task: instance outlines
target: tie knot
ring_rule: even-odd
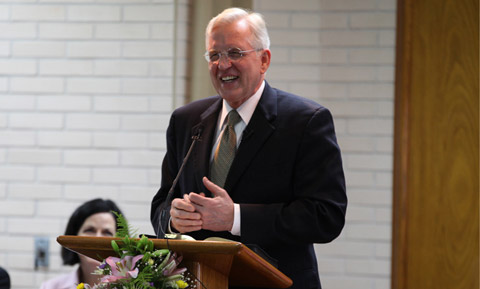
[[[230,111],[227,116],[227,125],[230,126],[235,126],[241,119],[240,114],[239,116],[238,112],[234,109]]]

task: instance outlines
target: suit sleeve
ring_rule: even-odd
[[[331,241],[339,235],[344,225],[347,202],[345,183],[340,150],[336,140],[332,116],[326,108],[320,107],[314,112],[306,123],[299,145],[292,176],[291,197],[289,201],[284,203],[264,204],[241,204],[241,234],[242,242],[267,246],[304,244],[313,243],[326,243]]]

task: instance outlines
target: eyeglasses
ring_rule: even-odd
[[[219,52],[217,51],[207,51],[204,55],[205,59],[209,62],[213,63],[219,61],[222,55],[226,57],[231,61],[236,61],[240,59],[245,56],[245,54],[256,51],[261,51],[262,49],[243,50],[243,51],[238,48],[231,48],[226,51]]]

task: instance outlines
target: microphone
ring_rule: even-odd
[[[166,229],[168,228],[169,218],[167,220],[167,208],[169,204],[171,204],[175,188],[179,178],[180,177],[194,147],[197,141],[201,141],[201,135],[203,131],[203,126],[200,126],[197,130],[195,134],[191,136],[192,142],[186,155],[184,158],[180,168],[167,194],[167,196],[164,202],[164,205],[161,212],[158,226],[157,231],[157,239],[167,239],[167,234]],[[161,232],[162,236],[159,235]]]

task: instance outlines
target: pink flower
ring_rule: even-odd
[[[177,268],[177,267],[184,257],[180,255],[178,258],[176,252],[173,252],[168,260],[166,265],[162,272],[164,276],[170,276],[180,274],[186,271],[186,268]]]
[[[138,268],[135,268],[137,261],[143,258],[143,255],[139,255],[135,256],[126,256],[122,259],[115,257],[108,257],[105,261],[110,267],[112,272],[111,275],[104,276],[100,282],[114,282],[120,279],[125,279],[136,278],[139,272]]]

